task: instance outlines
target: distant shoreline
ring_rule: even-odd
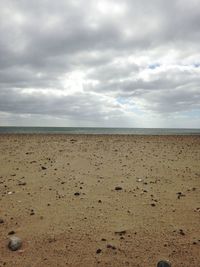
[[[159,135],[157,136],[164,135],[200,135],[200,129],[187,129],[165,128],[112,128],[78,127],[9,127],[1,126],[0,129],[0,134],[53,134],[76,135],[149,135]]]

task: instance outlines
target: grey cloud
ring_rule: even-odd
[[[147,101],[144,102],[144,107],[149,110],[155,111],[161,113],[169,113],[178,112],[182,111],[182,112],[194,110],[199,110],[200,108],[200,93],[199,88],[196,88],[192,90],[190,86],[185,86],[184,88],[167,91],[163,91],[159,90],[157,92],[153,91],[154,92],[150,92],[143,98]]]
[[[108,103],[104,98],[98,97],[96,95],[89,93],[69,95],[68,96],[58,95],[44,94],[40,92],[37,92],[33,94],[27,93],[22,93],[20,90],[14,89],[8,91],[6,90],[0,90],[0,103],[1,111],[16,114],[29,114],[48,115],[58,117],[65,117],[72,118],[80,120],[82,119],[87,121],[87,119],[91,119],[94,117],[98,120],[99,117],[103,121],[108,115],[113,118],[117,117],[124,116],[123,112],[124,113],[119,104],[115,103]]]
[[[0,4],[0,72],[0,111],[21,114],[41,114],[61,116],[69,116],[74,119],[81,118],[90,119],[93,113],[94,121],[108,116],[111,120],[113,116],[120,117],[129,112],[126,105],[111,106],[121,98],[131,106],[155,112],[164,114],[187,110],[200,109],[199,88],[199,74],[190,69],[183,71],[178,67],[152,73],[151,79],[146,79],[142,73],[151,64],[163,59],[164,63],[168,64],[165,54],[174,54],[174,61],[176,65],[181,65],[185,60],[193,64],[200,61],[199,45],[200,39],[199,27],[200,23],[200,11],[197,0],[188,1],[184,0],[162,1],[158,0],[146,1],[141,0],[105,1],[109,6],[101,8],[104,1],[97,1],[69,0],[48,1],[3,0]],[[74,94],[73,88],[67,97],[58,97],[56,93],[43,95],[42,90],[65,90],[63,83],[66,74],[78,71],[84,74],[83,83],[84,90]],[[23,90],[37,89],[37,93],[29,94],[23,94]],[[121,5],[115,13],[116,5]],[[143,64],[142,57],[147,58]]]

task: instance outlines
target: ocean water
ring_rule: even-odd
[[[4,133],[15,134],[118,134],[139,135],[200,135],[200,129],[180,129],[170,128],[103,128],[81,127],[7,127],[3,126],[1,127],[0,128],[0,134],[6,134]]]

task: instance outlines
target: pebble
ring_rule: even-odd
[[[18,184],[19,186],[23,186],[26,185],[26,182],[24,182],[20,181]]]
[[[102,250],[101,249],[97,249],[96,251],[96,255],[97,254],[101,253]]]
[[[42,170],[46,170],[47,168],[43,166],[42,167],[41,166]]]
[[[77,192],[73,194],[76,196],[79,196],[80,194],[81,193]]]
[[[4,220],[0,218],[0,224],[3,224],[4,222]]]
[[[108,248],[110,248],[114,250],[116,249],[116,247],[112,245],[108,244],[107,247]]]
[[[184,236],[185,234],[185,232],[181,229],[179,229],[179,234],[180,234]]]
[[[115,190],[120,191],[118,190],[122,190],[122,187],[118,186],[117,187],[116,185]]]
[[[19,249],[20,247],[21,249],[22,244],[22,240],[20,238],[16,236],[11,236],[13,237],[10,237],[8,245],[8,247],[10,250],[15,251]]]
[[[30,215],[35,215],[35,213],[33,209],[31,209]]]
[[[120,236],[126,234],[126,230],[122,230],[120,231],[115,231],[115,234],[119,234]]]
[[[11,230],[13,231],[8,232],[8,235],[12,235],[15,234],[15,231]]]
[[[186,195],[181,192],[179,192],[175,194],[179,195],[177,197],[179,200],[180,198],[185,196]]]

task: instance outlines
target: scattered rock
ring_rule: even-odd
[[[15,231],[11,230],[13,231],[8,232],[8,235],[12,235],[15,234]]]
[[[31,209],[30,215],[35,215],[35,213],[33,209]]]
[[[114,250],[116,249],[116,247],[110,244],[109,245],[108,243],[107,248],[110,248]]]
[[[42,167],[41,166],[42,170],[46,170],[47,168],[43,166]]]
[[[126,230],[121,230],[123,231],[115,231],[115,234],[122,235],[126,234]]]
[[[0,218],[0,224],[3,224],[4,222],[4,220]]]
[[[79,196],[81,194],[79,192],[75,192],[74,194],[75,196]]]
[[[98,254],[102,252],[102,250],[101,249],[97,249],[96,252],[96,254]]]
[[[185,232],[181,229],[179,229],[179,234],[180,234],[184,236],[185,234]]]
[[[22,241],[19,237],[13,236],[11,237],[10,237],[8,245],[8,248],[13,251],[15,251],[19,249],[19,247],[20,249],[22,245]]]
[[[178,195],[177,198],[180,199],[180,197],[184,197],[186,195],[181,192],[177,192],[176,194]]]
[[[200,207],[198,207],[193,211],[197,212],[200,212]]]
[[[26,184],[26,182],[19,181],[18,185],[21,186],[27,185]]]
[[[151,203],[151,206],[154,207],[157,205],[155,203]]]
[[[117,191],[122,190],[122,187],[118,186],[116,186],[115,189]]]

